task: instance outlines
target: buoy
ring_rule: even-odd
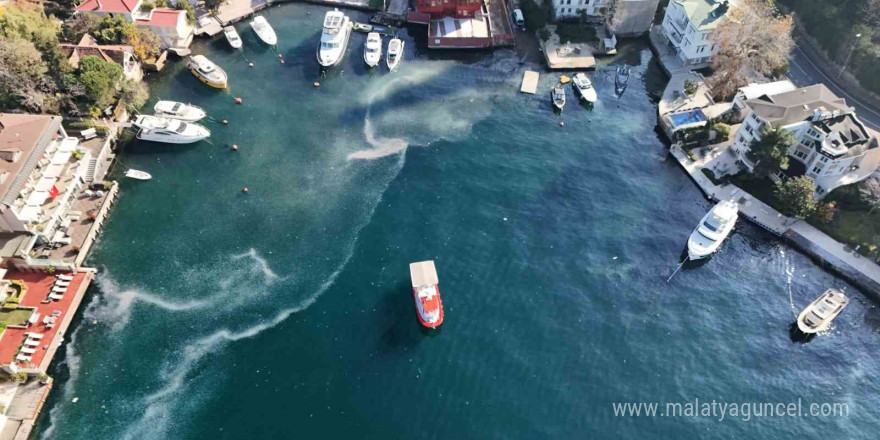
[[[564,127],[564,122],[560,121],[558,125],[560,126],[558,127]]]
[[[282,54],[279,53],[278,56],[279,60],[280,59],[282,58]]]
[[[285,60],[282,59],[280,60],[281,64],[285,64]]]
[[[237,98],[236,96],[235,101],[237,104],[242,104],[242,98],[238,97]]]
[[[74,397],[72,400],[72,403],[74,403],[78,402],[79,398],[78,400],[78,397]]]
[[[222,122],[222,124],[226,125],[227,123],[228,125],[228,121],[227,119],[223,119]]]
[[[231,150],[236,151],[238,148],[238,146],[234,144],[231,146]]]
[[[318,87],[320,86],[320,83],[316,81],[316,82],[313,83],[313,86],[317,88]]]
[[[248,188],[246,187],[242,189],[242,191],[243,193],[247,193],[248,192]]]
[[[253,62],[249,62],[248,65],[250,67],[254,67],[254,63]]]

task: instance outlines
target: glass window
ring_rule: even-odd
[[[815,174],[819,174],[821,172],[821,168],[817,166],[813,168],[812,172]]]

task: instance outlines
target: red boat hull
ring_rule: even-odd
[[[444,314],[442,305],[442,301],[440,297],[439,288],[434,287],[437,289],[436,301],[438,302],[439,311],[439,315],[438,319],[434,322],[430,322],[425,319],[420,311],[419,298],[416,289],[412,289],[413,296],[416,310],[416,314],[419,321],[424,327],[431,328],[436,328],[442,325],[444,318]]]

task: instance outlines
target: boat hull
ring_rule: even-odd
[[[439,303],[439,309],[438,318],[432,322],[425,316],[423,316],[421,307],[419,301],[418,293],[416,289],[412,289],[416,312],[417,317],[421,325],[425,327],[434,329],[442,325],[444,319],[444,315],[442,303],[442,298],[440,297],[439,288],[435,287],[437,290],[437,299]]]
[[[320,45],[317,51],[316,56],[318,62],[322,67],[327,68],[335,66],[339,64],[345,56],[350,38],[350,34],[352,29],[352,26],[349,21],[345,26],[343,31],[345,34],[342,41],[342,46],[338,56],[334,59],[329,61],[325,61],[321,56],[321,48]]]
[[[227,82],[223,82],[213,81],[206,78],[199,74],[195,68],[191,67],[189,69],[192,74],[198,79],[202,82],[211,87],[221,89],[227,89]]]
[[[395,70],[399,65],[404,52],[404,40],[400,40],[400,46],[398,51],[396,55],[393,59],[389,56],[393,53],[389,50],[386,56],[386,64],[388,67],[389,71]],[[390,41],[389,44],[390,47]]]
[[[805,334],[812,334],[824,331],[829,329],[833,320],[839,315],[848,304],[849,301],[843,293],[833,289],[829,289],[821,295],[800,313],[797,318],[797,326],[799,330]],[[839,300],[838,307],[826,316],[822,320],[817,326],[811,326],[806,323],[806,319],[810,311],[819,308],[818,304],[823,301],[833,299]]]
[[[202,136],[182,139],[180,138],[171,138],[146,134],[142,130],[138,132],[136,137],[140,140],[162,143],[179,144],[189,144],[197,142],[208,138],[210,136]]]

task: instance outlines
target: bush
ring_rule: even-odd
[[[714,171],[710,169],[706,168],[702,168],[701,170],[704,175],[714,184],[716,185],[720,185],[724,183],[724,182],[716,177]]]
[[[545,42],[548,41],[551,35],[549,30],[545,27],[543,27],[538,31],[538,35],[541,40]]]
[[[571,42],[572,43],[594,43],[598,41],[596,29],[592,27],[593,26],[574,23],[558,23],[556,31],[561,43]]]
[[[175,5],[175,9],[182,10],[186,11],[187,22],[191,25],[193,25],[196,23],[195,16],[195,10],[193,6],[186,0],[178,0]]]
[[[790,217],[794,217],[800,219],[806,219],[815,213],[818,204],[813,197],[815,190],[815,185],[809,177],[805,176],[792,177],[780,182],[776,183],[772,197],[773,206],[783,214]]]
[[[688,97],[692,97],[697,91],[699,87],[699,83],[691,79],[686,79],[683,84],[683,88],[685,93]]]
[[[140,6],[140,10],[144,12],[148,12],[151,11],[156,8],[156,4],[151,1],[143,1]]]
[[[528,27],[536,30],[544,28],[547,22],[548,11],[535,3],[534,0],[522,0],[519,7],[522,9],[527,28]]]

